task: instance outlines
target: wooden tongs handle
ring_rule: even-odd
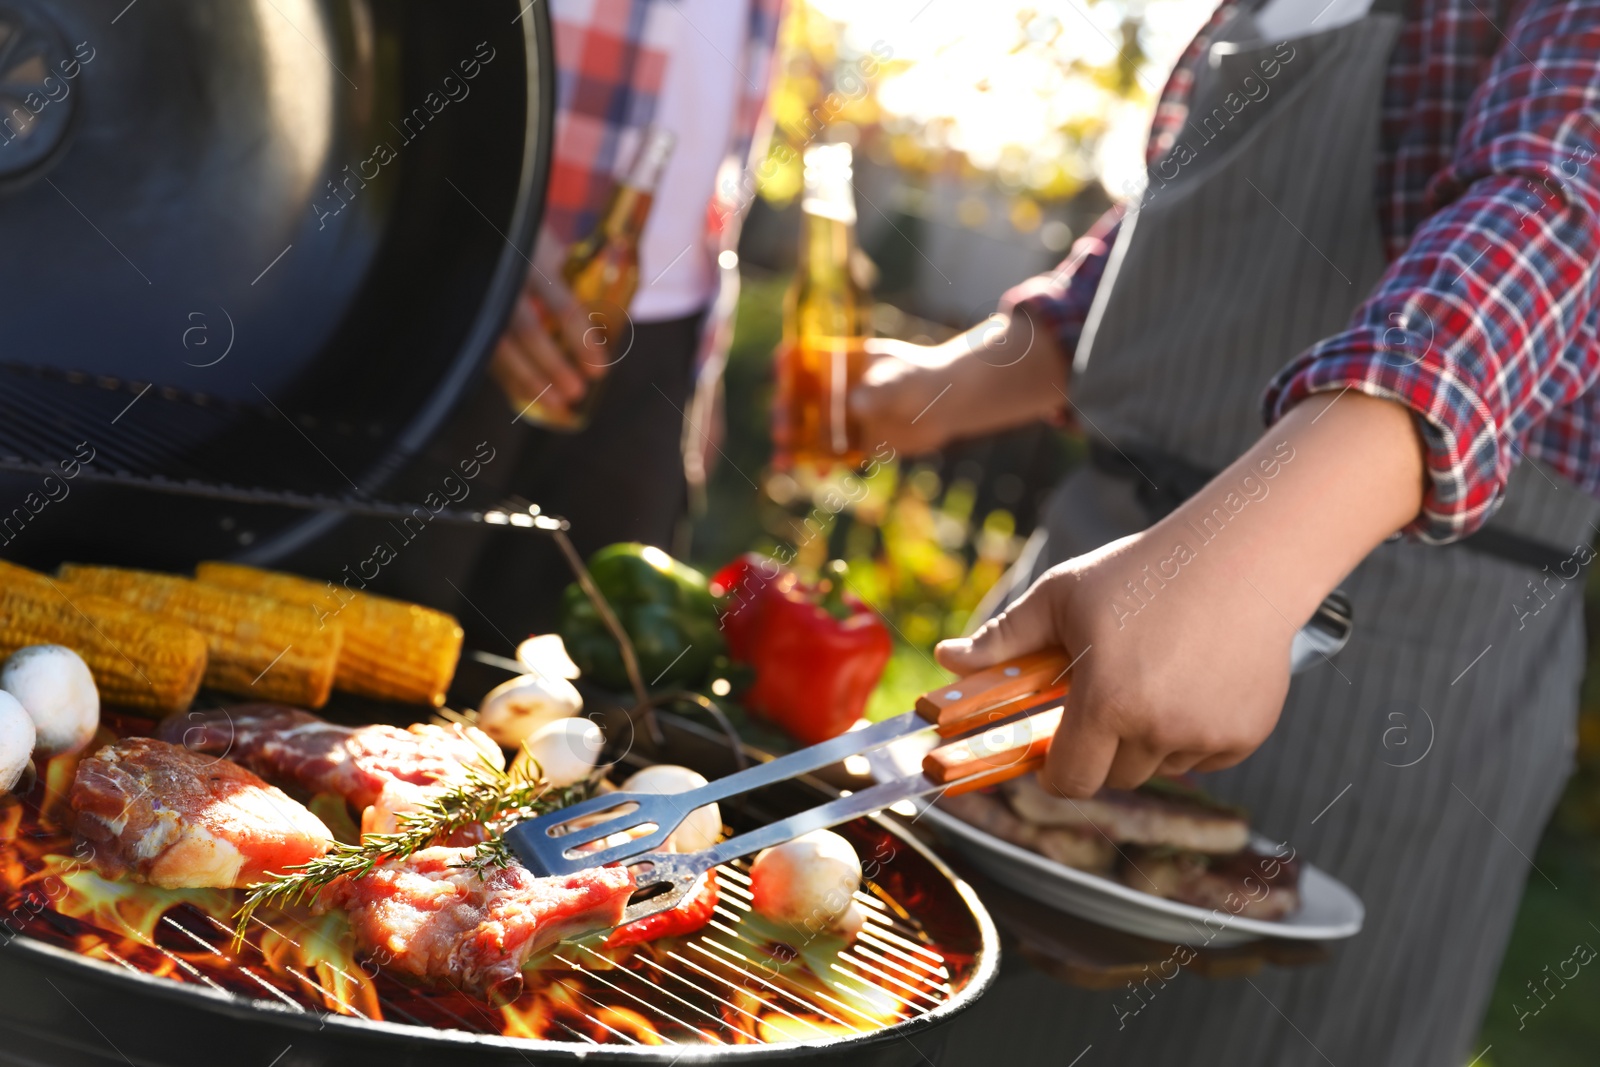
[[[924,758],[923,770],[933,782],[951,785],[945,795],[956,795],[1019,776],[1041,767],[1052,736],[1062,720],[1062,708],[1057,705],[1009,722],[1003,721],[1022,710],[1057,700],[1067,693],[1071,660],[1063,650],[1045,650],[1002,662],[924,694],[915,705],[921,717],[937,725],[940,736],[961,738],[935,749]]]

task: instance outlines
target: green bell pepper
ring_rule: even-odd
[[[600,549],[587,561],[591,575],[633,643],[645,684],[653,689],[702,684],[715,663],[726,651],[716,605],[705,576],[654,547],[636,543],[618,543]],[[619,647],[580,585],[573,582],[564,592],[559,630],[569,655],[587,680],[608,688],[624,691],[630,687]]]

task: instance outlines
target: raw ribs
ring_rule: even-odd
[[[427,847],[404,859],[380,865],[362,877],[341,879],[317,894],[318,909],[345,908],[362,951],[380,966],[451,987],[497,1004],[515,999],[522,990],[522,968],[533,954],[565,938],[618,925],[634,886],[632,875],[623,867],[592,868],[569,876],[538,878],[516,863],[490,872],[487,878],[459,866],[472,856],[471,848]]]
[[[309,793],[332,793],[343,797],[359,811],[376,803],[385,790],[415,795],[413,788],[460,779],[469,766],[482,766],[485,760],[498,769],[504,769],[504,754],[487,736],[473,726],[416,724],[404,729],[384,724],[350,727],[334,724],[302,710],[279,705],[257,704],[172,715],[162,723],[158,736],[196,752],[224,754],[268,779]]]

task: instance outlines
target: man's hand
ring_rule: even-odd
[[[514,407],[521,411],[535,401],[558,415],[565,415],[585,396],[592,380],[604,375],[607,366],[601,361],[573,357],[574,350],[580,352],[586,325],[582,310],[569,301],[565,313],[560,315],[561,338],[553,337],[530,288],[519,295],[509,326],[496,347],[488,369]]]
[[[1045,417],[1057,411],[1065,399],[1066,369],[1062,353],[1046,331],[1036,329],[1026,316],[997,316],[938,346],[921,346],[894,340],[869,340],[868,349],[876,358],[849,399],[851,411],[861,422],[864,442],[889,444],[899,452],[915,455],[938,449],[951,440],[993,432]]]
[[[535,265],[519,295],[507,330],[498,342],[490,363],[490,373],[515,408],[522,411],[534,401],[558,416],[565,415],[586,395],[592,382],[604,376],[615,360],[606,344],[608,331],[598,324],[598,314],[579,305],[559,280],[564,249],[542,233],[535,254]]]
[[[1087,796],[1103,785],[1130,789],[1156,773],[1217,770],[1243,760],[1267,738],[1277,721],[1288,688],[1290,640],[1325,595],[1376,545],[1415,516],[1423,498],[1423,448],[1407,408],[1354,392],[1336,397],[1321,394],[1301,404],[1201,492],[1156,526],[1051,569],[1010,608],[967,638],[943,642],[935,652],[943,666],[962,675],[1040,648],[1061,647],[1075,659],[1064,717],[1049,751],[1043,779],[1066,796]]]

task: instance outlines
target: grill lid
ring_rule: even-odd
[[[360,498],[376,489],[430,438],[487,356],[520,284],[542,200],[552,108],[549,23],[544,6],[494,0],[454,8],[415,0],[262,0],[226,5],[146,0],[110,12],[99,0],[0,0],[0,225],[9,237],[0,259],[0,317],[7,323],[7,361],[39,378],[0,375],[11,434],[0,446],[0,468],[29,472],[0,478],[0,503],[18,503],[81,444],[123,459],[117,477],[180,489],[208,482],[275,491]],[[197,508],[167,507],[118,538],[125,558],[154,563],[179,529],[193,554],[224,554],[240,547]],[[304,516],[286,511],[253,524],[262,543],[281,536]],[[88,490],[102,516],[127,508],[127,498]]]

